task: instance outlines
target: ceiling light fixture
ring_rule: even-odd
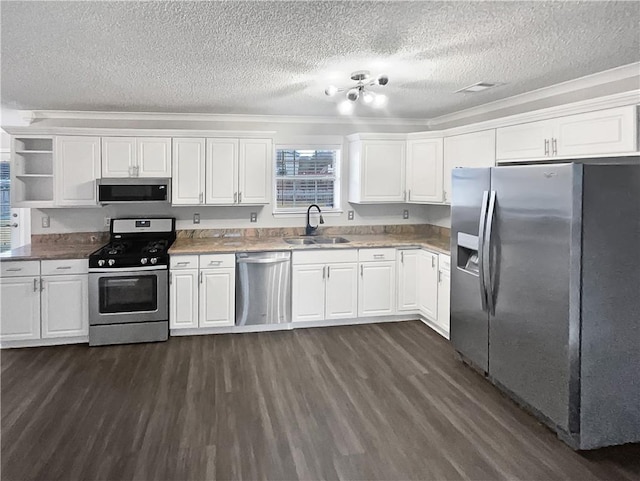
[[[389,79],[387,75],[380,75],[371,81],[371,76],[369,71],[363,70],[353,72],[350,77],[353,81],[357,82],[355,86],[341,88],[331,85],[325,89],[326,96],[333,96],[340,92],[347,92],[346,96],[347,100],[342,102],[337,106],[340,113],[346,115],[353,112],[353,105],[359,98],[364,103],[375,108],[383,107],[387,102],[387,96],[379,94],[366,87],[379,86],[384,86],[388,83]]]

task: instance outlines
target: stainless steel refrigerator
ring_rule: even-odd
[[[480,169],[455,169],[453,175],[451,250],[451,341],[463,359],[558,433],[559,437],[576,449],[592,449],[609,445],[640,442],[640,157],[624,159],[631,165],[561,164],[504,166]]]

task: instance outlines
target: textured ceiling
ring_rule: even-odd
[[[391,82],[384,89],[390,100],[387,108],[380,112],[360,105],[355,113],[360,116],[430,118],[640,60],[640,2],[316,2],[67,2],[3,1],[1,8],[1,100],[6,107],[30,109],[233,113],[237,114],[336,115],[336,99],[326,97],[323,92],[328,83],[347,84],[350,71],[369,68],[374,73],[388,73]],[[477,94],[457,94],[453,91],[479,81],[504,82],[503,86]]]

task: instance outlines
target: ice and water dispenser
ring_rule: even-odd
[[[457,238],[458,251],[457,260],[457,267],[474,275],[479,276],[478,236],[459,232]]]

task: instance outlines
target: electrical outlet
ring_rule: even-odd
[[[354,220],[354,212],[353,210],[349,210],[348,213],[348,220]]]
[[[193,223],[196,224],[200,224],[200,214],[198,213],[194,213],[193,218]]]
[[[49,228],[50,226],[50,217],[47,215],[42,217],[41,222],[42,228]]]
[[[408,209],[404,209],[406,210],[403,210],[403,219],[409,219],[409,213]]]
[[[110,227],[111,222],[111,218],[109,217],[104,217],[104,227]]]
[[[250,215],[250,222],[254,223],[257,222],[257,212],[251,212]]]

